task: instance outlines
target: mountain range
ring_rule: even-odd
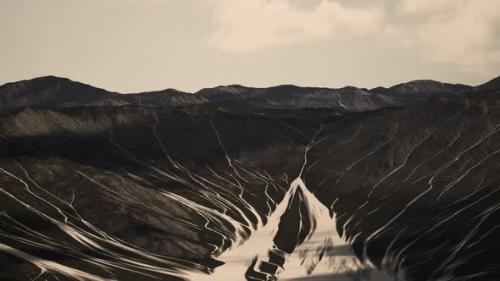
[[[312,87],[301,87],[290,85],[284,85],[266,88],[254,88],[237,85],[222,86],[203,89],[195,93],[188,93],[170,89],[152,92],[120,94],[63,78],[52,76],[47,76],[24,81],[8,83],[0,87],[0,112],[7,112],[27,107],[77,107],[138,105],[145,106],[164,106],[175,107],[209,103],[221,106],[256,108],[278,108],[285,109],[308,108],[327,108],[350,112],[368,111],[391,106],[400,106],[414,104],[432,98],[452,96],[457,94],[495,89],[500,85],[500,77],[475,87],[466,85],[444,83],[431,80],[417,80],[396,85],[389,88],[380,87],[369,89],[349,86],[337,89]]]
[[[235,85],[203,89],[194,94],[170,90],[137,94],[118,94],[62,78],[50,76],[2,85],[0,92],[0,280],[252,280],[395,280],[499,280],[500,186],[500,77],[477,87],[419,80],[386,88],[363,89],[352,87],[333,89],[285,85],[268,88],[253,88]]]

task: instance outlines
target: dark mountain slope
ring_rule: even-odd
[[[500,163],[500,92],[496,90],[442,97],[399,108],[382,108],[387,101],[405,104],[390,95],[382,95],[351,87],[336,90],[288,86],[260,89],[232,86],[192,95],[207,100],[188,106],[153,106],[140,94],[122,104],[74,107],[58,101],[49,107],[19,108],[0,117],[0,280],[30,280],[38,277],[51,280],[180,280],[190,271],[210,271],[222,263],[217,258],[223,251],[246,240],[256,228],[264,224],[295,178],[301,176],[308,188],[336,217],[337,230],[351,241],[357,256],[407,280],[500,280],[498,243]],[[291,204],[296,212],[286,213],[287,228],[296,229],[295,224],[308,225],[301,217],[309,211],[300,204],[306,195],[299,192]],[[57,100],[71,89],[73,82],[56,87],[36,86],[26,85]],[[88,88],[99,101],[122,96]],[[177,97],[187,95],[172,90],[150,96]],[[8,86],[14,100],[22,100],[23,91]],[[279,240],[280,245],[293,250],[298,242]]]
[[[307,130],[300,133],[288,123],[310,127],[311,134],[316,123],[306,118],[287,118],[228,114],[208,108],[200,108],[188,111],[134,107],[97,107],[60,110],[34,109],[24,110],[5,117],[1,120],[1,129],[0,186],[0,199],[7,216],[0,216],[1,229],[0,242],[35,257],[55,261],[65,266],[104,278],[114,275],[119,280],[149,280],[148,275],[163,277],[177,275],[182,268],[208,270],[217,264],[213,257],[234,243],[238,243],[250,235],[250,230],[265,222],[268,214],[286,191],[289,180],[297,175],[303,160],[303,143],[309,138]],[[36,266],[13,258],[17,255],[3,255],[1,272],[13,280],[24,280],[38,273]],[[51,269],[50,278],[69,279],[61,270]],[[92,263],[80,260],[85,256],[102,258],[103,262]],[[161,255],[158,260],[151,260],[156,255]],[[11,268],[26,268],[11,272]],[[45,236],[32,236],[41,232]]]
[[[290,109],[313,108],[323,108],[334,109],[340,112],[355,112],[371,110],[389,106],[394,106],[399,105],[399,101],[393,98],[383,95],[375,95],[364,90],[353,87],[347,87],[339,89],[304,87],[299,87],[291,85],[284,85],[268,88],[244,88],[240,86],[231,86],[232,91],[228,92],[228,87],[221,87],[201,90],[198,94],[204,96],[212,104],[216,104],[227,107],[252,108]]]
[[[89,106],[121,106],[131,104],[135,105],[158,106],[173,106],[192,105],[206,102],[207,100],[202,97],[196,96],[175,90],[169,89],[161,91],[132,94],[119,94],[67,79],[51,76],[47,76],[29,80],[11,83],[0,86],[0,112],[7,112],[28,107],[44,107],[63,108]]]
[[[436,81],[430,80],[415,80],[409,82],[396,85],[389,88],[378,87],[371,90],[373,92],[382,94],[399,95],[422,95],[426,96],[428,95],[441,96],[445,96],[458,93],[470,92],[474,90],[474,87],[466,85],[458,84],[454,84],[444,83]]]
[[[77,82],[72,81],[68,79],[51,76],[46,76],[29,80],[11,83],[6,84],[0,87],[0,104],[3,106],[1,111],[32,106],[49,106],[62,107],[77,106],[83,104],[107,104],[105,103],[113,104],[112,96],[116,95],[107,91]]]
[[[476,89],[481,91],[499,89],[500,87],[500,76],[499,76],[483,84],[476,87]]]
[[[319,198],[336,213],[338,230],[354,241],[354,246],[360,258],[368,258],[375,264],[406,276],[410,280],[479,280],[498,280],[500,276],[496,261],[500,260],[497,238],[500,234],[497,227],[500,217],[499,209],[500,157],[500,91],[467,95],[462,98],[448,98],[408,108],[383,110],[346,119],[325,126],[322,134],[323,138],[310,152],[309,166],[305,175],[306,184],[317,193]]]

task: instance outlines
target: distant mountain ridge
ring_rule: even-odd
[[[212,104],[220,106],[255,108],[289,109],[304,108],[321,108],[336,109],[340,111],[355,112],[373,110],[385,107],[400,106],[418,103],[432,98],[443,97],[470,92],[496,89],[500,88],[500,76],[484,84],[475,87],[461,84],[452,84],[439,82],[431,80],[417,80],[399,84],[388,88],[382,87],[368,89],[349,86],[337,89],[318,87],[302,87],[291,85],[283,85],[265,88],[256,88],[237,85],[218,86],[213,88],[205,88],[195,93],[189,93],[171,89],[140,93],[120,94],[68,79],[52,76],[46,76],[33,79],[9,83],[0,87],[0,112],[7,112],[29,107],[57,107],[115,106],[132,105],[155,106],[190,106],[198,104]]]
[[[412,81],[398,84],[389,88],[380,87],[370,90],[375,93],[388,94],[423,94],[423,93],[431,95],[434,94],[441,94],[461,92],[471,91],[475,88],[472,86],[461,84],[455,84],[445,83],[437,81],[431,80],[414,80]]]

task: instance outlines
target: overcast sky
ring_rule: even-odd
[[[123,92],[133,92],[171,88],[188,91],[225,84],[241,84],[251,86],[267,86],[281,84],[336,87],[347,85],[365,87],[384,86],[415,79],[430,78],[443,81],[479,84],[500,74],[500,0],[0,0],[0,84],[49,74],[67,77],[111,90]]]

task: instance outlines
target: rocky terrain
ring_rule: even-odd
[[[390,280],[500,280],[498,235],[500,200],[500,92],[497,79],[476,87],[419,80],[387,88],[363,89],[348,87],[339,89],[307,88],[286,85],[262,89],[234,85],[205,89],[193,94],[170,90],[138,94],[117,94],[62,78],[44,77],[8,84],[0,87],[0,259],[0,280],[278,280]]]

